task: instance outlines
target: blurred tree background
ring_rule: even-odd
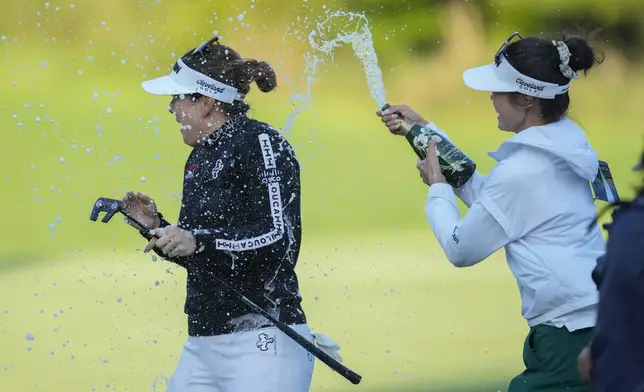
[[[188,151],[181,143],[176,122],[167,111],[168,99],[144,94],[140,82],[168,73],[176,58],[216,33],[245,56],[268,61],[277,71],[280,87],[274,94],[261,94],[255,87],[248,96],[253,116],[279,127],[295,147],[302,164],[304,240],[298,271],[311,325],[340,341],[347,364],[366,377],[359,389],[371,391],[501,391],[513,375],[522,370],[521,346],[526,330],[515,285],[500,251],[475,269],[454,270],[445,259],[422,213],[426,189],[417,177],[415,157],[404,140],[389,135],[374,114],[378,108],[366,86],[363,68],[347,44],[319,66],[306,103],[298,101],[307,91],[305,56],[312,51],[307,38],[327,11],[343,10],[367,15],[389,102],[409,104],[446,131],[487,173],[493,163],[486,154],[509,136],[498,131],[488,95],[467,90],[460,79],[463,69],[487,62],[509,34],[546,35],[579,28],[597,32],[594,41],[607,60],[584,79],[573,82],[571,115],[582,124],[601,159],[608,160],[623,197],[628,198],[639,179],[629,171],[641,151],[641,106],[644,101],[642,62],[644,3],[640,0],[495,0],[300,0],[231,0],[224,2],[198,0],[4,1],[0,21],[0,92],[0,122],[6,139],[0,145],[0,217],[3,223],[0,256],[0,391],[55,390],[163,390],[163,380],[172,372],[186,335],[182,308],[185,272],[141,253],[141,238],[118,222],[103,226],[88,220],[92,204],[99,196],[120,197],[129,189],[150,194],[170,220],[178,215],[183,167]],[[352,390],[342,379],[318,364],[312,390],[328,391]]]

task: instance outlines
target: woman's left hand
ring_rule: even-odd
[[[446,183],[446,180],[442,173],[436,152],[436,141],[430,141],[427,146],[426,159],[417,161],[417,168],[424,183],[430,186],[437,183]]]
[[[185,257],[194,254],[196,249],[196,242],[193,234],[189,231],[180,228],[175,225],[172,225],[156,229],[155,233],[159,236],[152,239],[145,248],[144,252],[148,252],[155,247],[159,248],[161,252],[169,257]]]

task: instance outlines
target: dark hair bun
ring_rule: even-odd
[[[273,90],[277,87],[277,81],[276,74],[272,67],[267,63],[262,61],[258,61],[250,59],[246,59],[244,62],[244,67],[250,80],[255,82],[260,90],[263,92],[269,92]]]
[[[575,36],[564,37],[563,40],[568,47],[571,54],[569,62],[570,67],[575,71],[582,71],[585,73],[589,71],[594,65],[603,62],[597,56],[595,51],[585,39]]]

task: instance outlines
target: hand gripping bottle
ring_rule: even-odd
[[[419,158],[424,160],[426,156],[427,145],[430,140],[436,140],[436,151],[442,174],[446,179],[447,183],[456,188],[459,188],[467,182],[472,176],[476,169],[476,163],[449,141],[437,132],[428,127],[424,127],[418,124],[410,124],[401,117],[401,125],[396,134],[405,137]],[[382,108],[383,111],[391,106],[388,104]]]

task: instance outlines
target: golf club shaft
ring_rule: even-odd
[[[240,292],[223,281],[211,272],[201,268],[201,266],[191,263],[194,268],[207,273],[207,275],[233,293],[243,302],[249,307],[255,311],[261,314],[273,323],[276,327],[317,358],[356,386],[360,382],[362,377],[345,366],[304,337],[298,333],[286,324],[278,320],[262,308],[246,297]],[[125,211],[120,211],[124,216],[132,222],[147,230],[140,222],[128,215]]]
[[[136,224],[142,229],[139,230],[143,231],[147,231],[151,230],[147,228],[137,220],[129,215],[125,211],[121,210],[120,212],[130,221]]]
[[[209,271],[205,271],[209,276],[235,294],[248,306],[255,311],[261,314],[272,322],[278,329],[291,338],[297,343],[321,361],[355,385],[359,384],[362,377],[345,366],[318,347],[313,343],[301,335],[286,324],[278,320],[269,313],[239,292],[224,282]],[[199,271],[200,266],[195,266]]]

